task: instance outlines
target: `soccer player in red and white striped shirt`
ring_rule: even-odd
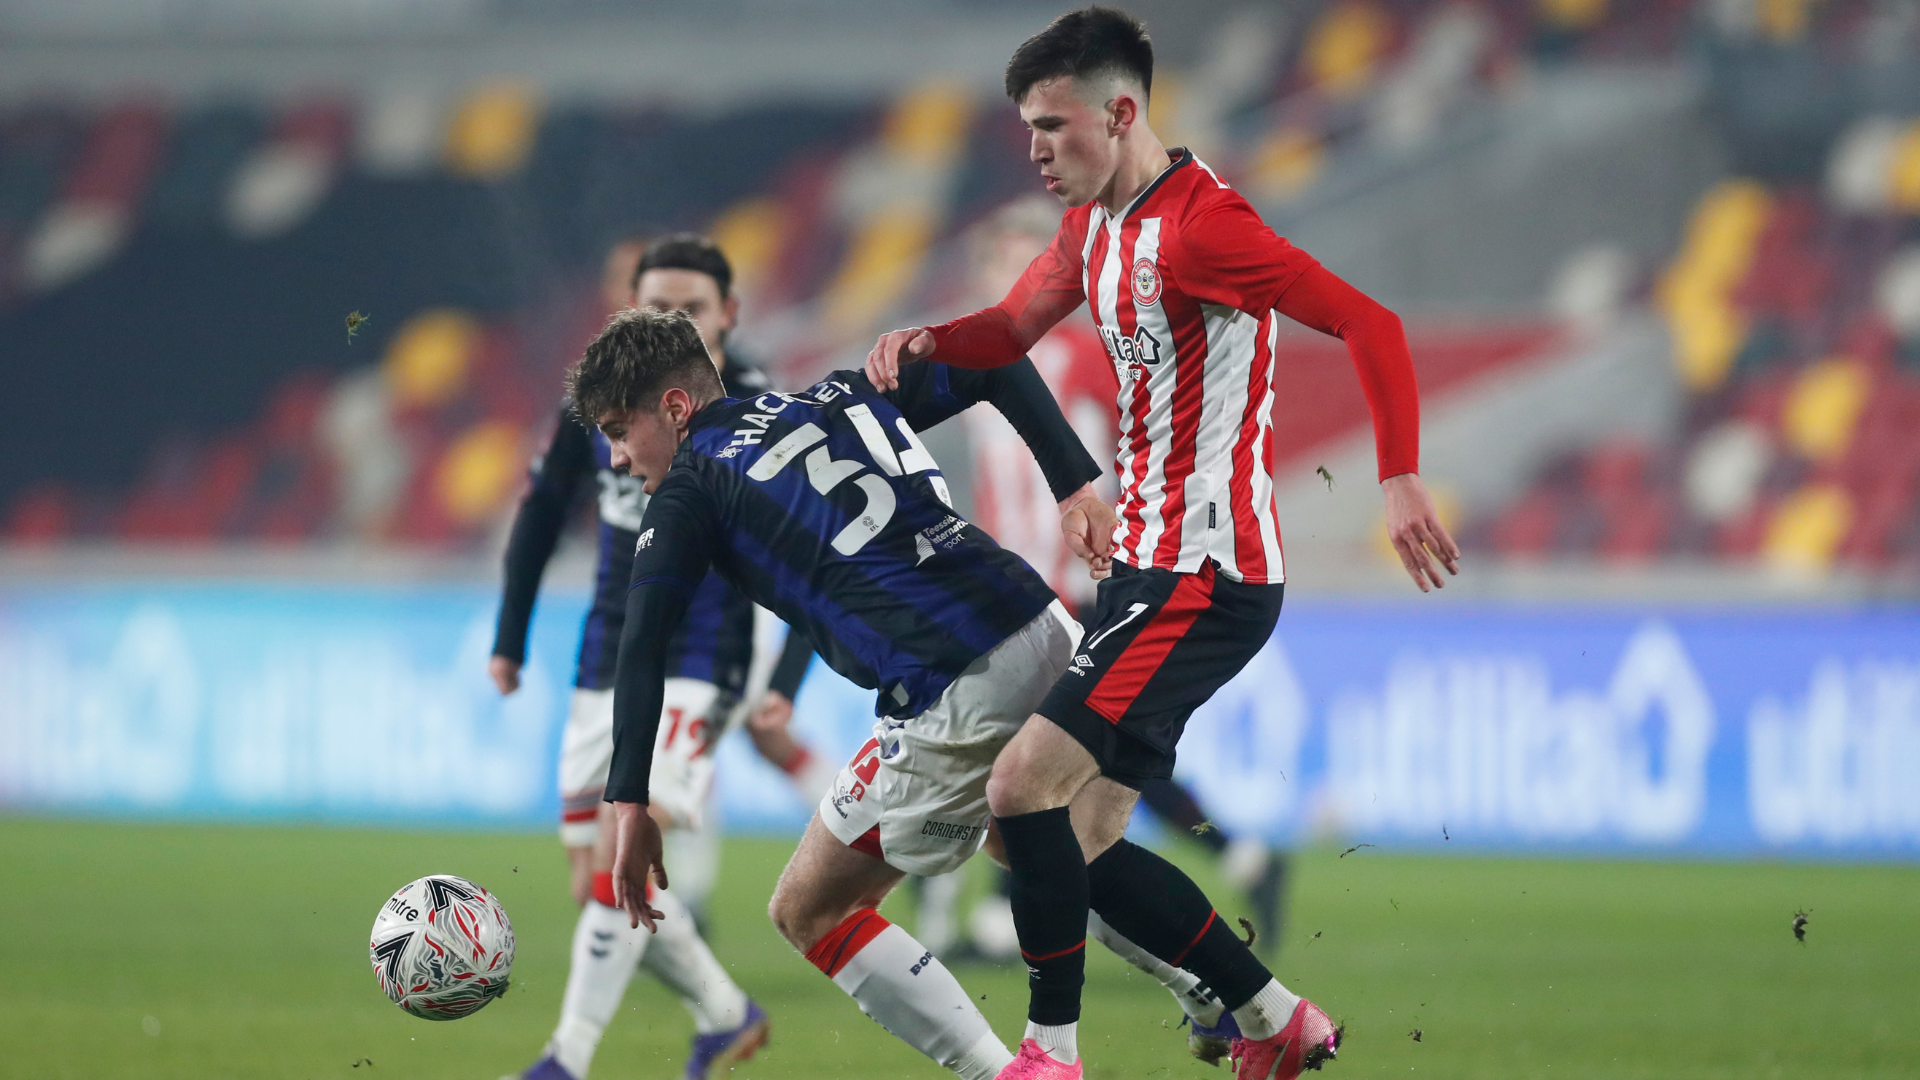
[[[1188,716],[1265,645],[1278,617],[1285,574],[1271,479],[1273,400],[1289,389],[1274,364],[1278,314],[1346,340],[1372,412],[1390,535],[1409,574],[1424,592],[1458,569],[1458,554],[1418,476],[1418,392],[1399,319],[1269,230],[1248,203],[1187,150],[1165,148],[1146,122],[1153,56],[1143,25],[1123,12],[1095,7],[1066,14],[1014,52],[1005,85],[1032,134],[1032,155],[1049,189],[1069,206],[1057,236],[1001,303],[944,325],[884,334],[867,358],[868,377],[881,389],[894,386],[900,363],[931,358],[959,367],[1011,364],[1064,315],[1087,302],[1115,367],[1122,430],[1116,455],[1119,527],[1111,538],[1086,527],[1068,540],[1100,575],[1111,567],[1075,662],[997,761],[988,794],[1013,874],[1013,912],[1032,979],[1027,1039],[1002,1080],[1073,1080],[1082,1074],[1075,1040],[1089,906],[1120,933],[1168,963],[1191,970],[1213,987],[1241,1032],[1233,1050],[1237,1077],[1289,1078],[1334,1056],[1339,1034],[1322,1011],[1283,988],[1227,927],[1198,888],[1171,864],[1121,838],[1140,785],[1172,771],[1175,747]],[[1083,849],[1068,816],[1102,823]]]

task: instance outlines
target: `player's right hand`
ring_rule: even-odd
[[[924,328],[910,328],[884,333],[866,358],[865,371],[870,383],[878,390],[884,392],[898,388],[898,371],[902,364],[926,359],[934,353],[935,344],[932,334]]]
[[[503,696],[510,695],[520,687],[521,662],[502,656],[495,656],[489,658],[488,671],[495,685]]]
[[[1114,508],[1097,497],[1091,484],[1087,484],[1059,504],[1063,537],[1072,553],[1087,563],[1092,580],[1103,580],[1111,575],[1113,538],[1118,521]]]
[[[749,715],[748,724],[753,731],[765,733],[783,729],[790,723],[794,708],[793,702],[783,693],[769,689]]]
[[[660,827],[641,803],[615,802],[615,854],[612,876],[616,905],[630,914],[630,927],[637,928],[643,925],[651,932],[657,932],[656,920],[664,918],[664,913],[650,907],[646,901],[649,872],[656,886],[664,891],[669,885],[662,859],[662,840]]]

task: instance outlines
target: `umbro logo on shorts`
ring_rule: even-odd
[[[1094,667],[1094,662],[1087,654],[1078,654],[1073,659],[1072,665],[1068,670],[1069,674],[1084,675],[1085,670]]]

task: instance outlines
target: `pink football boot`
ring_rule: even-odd
[[[1032,1039],[1024,1039],[1021,1043],[1016,1058],[1002,1069],[995,1080],[1081,1080],[1083,1072],[1082,1063],[1064,1064],[1054,1059]]]
[[[1261,1040],[1239,1039],[1233,1043],[1231,1058],[1234,1063],[1236,1080],[1295,1080],[1303,1070],[1317,1070],[1336,1056],[1342,1032],[1320,1008],[1303,998],[1296,1007],[1287,1025],[1273,1037]]]

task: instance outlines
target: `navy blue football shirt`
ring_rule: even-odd
[[[638,536],[616,678],[613,762],[606,791],[608,801],[645,802],[667,661],[666,638],[709,570],[807,634],[825,663],[858,685],[875,690],[877,715],[909,718],[927,709],[968,666],[1045,610],[1055,596],[1035,570],[954,511],[939,467],[915,434],[981,401],[990,402],[1007,417],[1034,453],[1058,500],[1101,475],[1029,361],[1003,368],[973,371],[927,362],[906,367],[896,390],[881,395],[859,371],[838,371],[803,393],[719,399],[701,409],[648,506]]]

